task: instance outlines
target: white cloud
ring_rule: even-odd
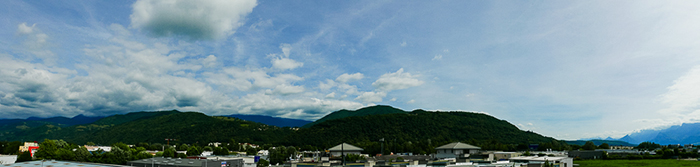
[[[304,92],[304,90],[305,90],[303,86],[299,86],[289,85],[283,84],[285,85],[278,85],[273,89],[275,90],[267,90],[266,92],[267,94],[286,95],[296,94]]]
[[[349,74],[345,73],[336,78],[336,82],[337,81],[341,83],[346,83],[352,81],[360,80],[360,79],[364,78],[364,75],[358,72],[359,73]]]
[[[139,0],[133,4],[133,12],[130,16],[131,20],[131,27],[138,28],[157,36],[184,36],[193,39],[221,39],[234,33],[236,29],[242,25],[245,16],[250,13],[257,4],[256,0],[237,0],[233,1],[225,0],[196,1],[180,0],[160,1],[156,0]]]
[[[397,99],[398,98],[394,98],[390,99],[390,101],[396,101]]]
[[[269,75],[267,72],[260,69],[250,69],[246,70],[235,67],[229,67],[222,70],[223,75],[219,73],[209,73],[205,74],[208,82],[222,86],[226,86],[236,88],[237,90],[246,91],[255,90],[261,88],[273,88],[279,85],[288,84],[294,81],[300,81],[304,79],[293,74],[277,74],[273,76]]]
[[[292,48],[290,44],[288,44],[284,43],[280,45],[280,49],[282,50],[284,57],[289,57]]]
[[[287,58],[276,58],[272,59],[272,64],[274,68],[284,70],[289,70],[297,68],[303,66],[303,63]]]
[[[332,80],[328,79],[327,78],[325,83],[321,81],[319,83],[319,87],[318,85],[319,89],[320,89],[325,91],[330,89],[336,86],[336,83]]]
[[[32,33],[34,28],[36,24],[34,24],[30,27],[25,24],[27,23],[22,23],[18,25],[18,28],[17,33],[20,34],[24,35],[26,34],[30,34]]]
[[[353,85],[345,84],[342,84],[338,85],[338,90],[343,91],[345,91],[345,94],[351,94],[349,95],[359,94],[360,92],[358,90],[357,86]]]
[[[402,47],[408,46],[407,45],[406,41],[404,41],[399,45]]]
[[[432,57],[432,60],[441,60],[443,56],[439,54],[437,55],[435,55],[433,59]]]
[[[130,36],[131,34],[132,33],[123,26],[119,24],[114,23],[110,25],[109,29],[112,31],[116,34],[122,36]]]
[[[692,113],[696,114],[700,114],[700,87],[697,85],[700,85],[700,66],[695,66],[684,75],[679,78],[675,80],[673,85],[667,88],[668,92],[660,96],[662,102],[668,104],[669,107],[660,111],[664,113],[676,114],[679,116],[684,116]]]
[[[282,70],[289,70],[304,66],[303,65],[303,63],[295,61],[295,60],[289,58],[292,49],[291,45],[287,44],[281,44],[279,48],[282,50],[282,55],[277,56],[279,55],[274,54],[270,54],[266,57],[270,57],[272,58],[271,62],[273,67],[274,68]]]
[[[243,97],[236,103],[234,107],[239,113],[246,114],[280,115],[281,117],[302,119],[307,120],[314,120],[323,116],[332,111],[343,109],[356,109],[364,106],[359,103],[351,101],[335,100],[323,100],[315,98],[297,98],[285,100],[286,99],[280,99],[273,96],[257,93],[259,94],[248,94]]]
[[[381,102],[383,98],[387,95],[385,92],[363,92],[362,94],[355,98],[355,100],[359,100],[365,102],[363,103],[368,103]]]
[[[371,85],[380,90],[387,91],[403,89],[407,89],[408,88],[422,85],[425,82],[418,79],[417,80],[417,76],[412,75],[409,73],[404,73],[403,67],[394,73],[389,73],[381,75],[375,82]]]
[[[335,92],[333,92],[328,94],[324,97],[327,98],[335,98]]]
[[[25,24],[27,23],[22,23],[18,25],[17,33],[24,38],[23,45],[24,46],[23,51],[30,54],[31,58],[35,58],[40,59],[47,65],[54,65],[56,60],[54,53],[50,50],[47,49],[48,42],[49,36],[46,34],[41,32],[41,30],[34,24],[30,27]]]
[[[416,100],[412,99],[406,102],[408,104],[412,104],[416,102],[414,101]]]

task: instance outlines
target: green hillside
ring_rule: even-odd
[[[136,112],[123,115],[117,115],[104,118],[91,124],[66,127],[62,127],[50,124],[46,124],[27,129],[14,133],[0,136],[0,140],[31,140],[40,141],[46,138],[51,139],[60,139],[79,144],[90,142],[105,144],[110,144],[118,142],[133,143],[143,142],[158,143],[163,143],[166,138],[179,140],[179,142],[192,143],[198,142],[202,143],[206,143],[214,141],[228,141],[232,139],[243,142],[260,143],[274,143],[283,136],[292,132],[291,128],[281,128],[234,118],[222,117],[213,117],[195,112],[162,111],[160,112]]]
[[[164,139],[177,139],[176,143],[194,143],[225,142],[233,139],[239,142],[293,146],[298,146],[307,150],[322,150],[343,142],[349,143],[364,148],[364,153],[374,154],[382,152],[380,139],[384,139],[385,152],[397,152],[432,153],[435,147],[448,143],[458,141],[475,145],[487,150],[519,150],[526,149],[528,144],[540,144],[541,148],[552,148],[556,150],[568,149],[567,143],[527,131],[523,131],[508,122],[485,114],[466,112],[434,112],[419,110],[408,112],[388,106],[374,106],[353,111],[343,110],[330,114],[314,125],[307,128],[282,128],[229,117],[209,116],[196,112],[165,111],[157,112],[138,112],[107,117],[89,124],[64,127],[48,124],[26,128],[0,136],[0,140],[10,140],[41,141],[46,138],[51,139],[59,139],[78,144],[92,142],[105,145],[120,142],[134,144],[143,142],[150,143],[165,143]]]
[[[359,109],[355,111],[349,110],[345,110],[345,109],[330,113],[322,118],[315,121],[311,123],[305,125],[301,128],[307,128],[320,123],[331,120],[344,118],[351,117],[363,116],[374,115],[391,114],[400,113],[407,113],[404,111],[390,106],[382,105],[375,105],[377,106],[372,106]]]
[[[401,148],[396,151],[430,150],[440,145],[451,142],[460,141],[496,150],[515,150],[518,144],[540,144],[561,149],[568,147],[566,143],[528,131],[523,131],[504,120],[500,120],[485,114],[465,112],[426,112],[422,110],[417,110],[413,112],[349,117],[325,121],[308,128],[304,128],[289,136],[285,141],[293,141],[292,145],[302,145],[309,144],[322,148],[328,148],[340,142],[347,142],[364,148],[369,153],[378,153],[380,149],[379,140],[383,138],[391,144],[395,143]],[[414,145],[413,148],[405,148],[407,145]]]
[[[233,138],[237,141],[243,142],[260,143],[273,143],[283,135],[288,134],[292,132],[290,128],[281,128],[233,118],[223,117],[213,117],[194,112],[186,112],[182,113],[172,114],[153,118],[134,121],[115,126],[105,130],[94,133],[91,137],[74,140],[78,142],[99,141],[109,143],[123,142],[127,143],[148,142],[164,142],[165,138],[176,139],[180,142],[189,143],[205,143],[217,141],[227,141]]]
[[[180,112],[174,110],[172,111],[146,112],[134,112],[122,115],[115,115],[103,118],[90,124],[82,125],[68,126],[61,124],[51,122],[37,121],[26,121],[13,124],[4,125],[0,130],[0,140],[9,140],[40,141],[47,138],[52,139],[70,139],[72,140],[80,138],[85,138],[90,136],[94,133],[113,126],[132,121],[142,119],[146,119],[166,115],[178,113]]]

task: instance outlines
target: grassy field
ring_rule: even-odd
[[[584,160],[574,161],[574,164],[578,164],[582,167],[700,167],[700,161],[681,160],[669,159],[657,159],[653,160]]]

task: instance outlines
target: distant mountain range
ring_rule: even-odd
[[[230,115],[224,115],[227,117],[239,118],[240,119],[250,121],[261,123],[274,126],[283,127],[301,127],[309,123],[311,123],[311,121],[296,119],[283,118],[267,116],[259,115],[249,115],[234,114]]]
[[[659,144],[665,145],[670,144],[700,144],[700,123],[684,123],[684,124],[668,127],[670,128],[655,130],[644,130],[627,135],[617,140],[619,140],[636,144],[647,141],[653,142]]]
[[[605,140],[597,139],[594,139],[590,140],[583,140],[567,141],[565,142],[571,145],[574,145],[572,144],[583,146],[586,142],[591,141],[596,145],[600,145],[604,143],[606,143],[611,146],[636,146],[639,144],[633,144],[623,141],[615,140],[611,140],[607,139]]]
[[[81,114],[76,116],[72,118],[62,117],[52,117],[48,118],[30,117],[26,119],[0,119],[0,127],[11,125],[32,124],[32,123],[47,124],[51,124],[61,126],[68,126],[91,123],[103,118],[102,116],[90,117],[85,116]]]
[[[196,112],[165,111],[151,112],[136,112],[105,117],[95,121],[84,119],[85,124],[72,125],[47,121],[55,119],[34,119],[17,121],[3,124],[0,130],[0,140],[13,140],[38,141],[45,139],[61,139],[78,144],[89,142],[100,143],[104,145],[119,142],[134,144],[141,142],[154,143],[164,143],[166,138],[177,139],[177,143],[194,143],[227,142],[233,139],[238,142],[280,145],[288,146],[292,145],[313,150],[328,148],[341,142],[345,142],[362,147],[370,154],[380,152],[380,139],[384,138],[386,146],[392,145],[396,151],[411,151],[415,153],[431,152],[437,146],[451,142],[459,141],[498,150],[514,149],[516,145],[538,143],[559,147],[567,147],[566,143],[528,131],[522,131],[510,123],[485,114],[466,112],[437,112],[418,110],[408,112],[388,106],[373,106],[354,111],[342,110],[334,112],[304,128],[298,129],[274,126],[227,116],[209,116]],[[81,117],[73,118],[77,122]]]

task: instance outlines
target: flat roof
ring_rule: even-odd
[[[508,160],[520,160],[537,161],[543,161],[547,160],[552,161],[561,161],[563,159],[570,158],[568,157],[547,157],[527,156],[521,156],[517,157],[513,157]]]
[[[57,161],[53,161],[49,160],[43,162],[43,166],[63,167],[74,167],[78,166],[85,167],[122,167],[123,165],[107,164],[93,163],[83,162],[79,162]],[[30,161],[22,162],[11,164],[6,164],[0,165],[1,166],[23,167],[29,167],[42,166],[42,160],[38,160],[36,161]]]

